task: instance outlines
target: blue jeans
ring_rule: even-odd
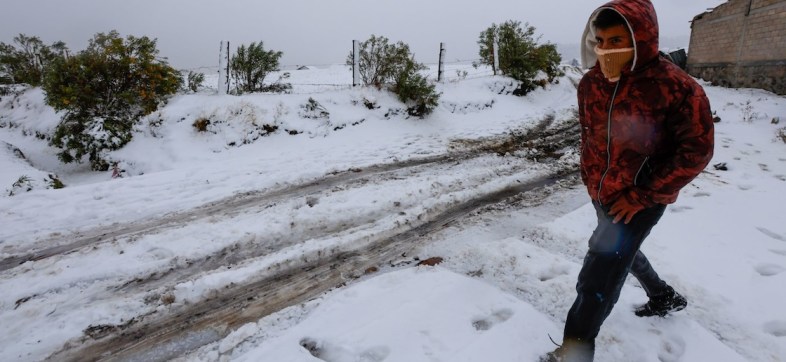
[[[599,332],[601,326],[617,301],[628,273],[633,274],[640,282],[648,296],[656,296],[665,292],[668,285],[660,278],[644,255],[639,249],[643,241],[657,223],[665,211],[666,205],[658,205],[638,212],[627,225],[621,222],[614,224],[612,216],[608,215],[608,209],[593,201],[597,214],[598,224],[589,241],[589,248],[580,271],[576,288],[578,295],[568,314],[564,331],[564,339],[588,344],[594,350],[594,341]]]

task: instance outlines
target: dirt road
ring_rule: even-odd
[[[42,241],[1,261],[0,271],[5,275],[25,272],[17,268],[25,262],[47,260],[52,262],[84,255],[109,244],[132,243],[147,237],[165,234],[184,227],[196,227],[203,223],[232,225],[233,220],[286,207],[291,200],[304,200],[308,203],[329,202],[337,193],[350,198],[353,191],[370,186],[383,187],[389,184],[433,179],[433,175],[450,175],[452,169],[459,167],[478,167],[478,181],[458,180],[432,183],[433,196],[464,192],[482,183],[518,174],[535,163],[549,166],[539,177],[517,182],[501,189],[424,211],[390,227],[382,227],[379,221],[388,209],[336,224],[306,226],[286,235],[259,235],[230,242],[218,250],[144,271],[127,280],[94,280],[91,286],[80,285],[82,296],[91,292],[91,303],[111,304],[119,298],[143,299],[149,305],[121,324],[92,324],[85,327],[83,336],[71,339],[47,359],[55,361],[124,360],[160,361],[173,358],[220,339],[238,327],[285,308],[314,298],[328,290],[351,282],[374,268],[407,258],[412,250],[428,240],[428,235],[471,213],[481,212],[491,205],[514,202],[521,197],[546,198],[560,182],[576,182],[574,164],[559,164],[562,150],[577,146],[578,126],[575,118],[559,120],[547,116],[537,127],[494,139],[455,142],[454,151],[439,156],[344,171],[300,185],[262,192],[248,193],[156,219],[100,228],[77,235],[64,236]],[[210,274],[222,268],[241,266],[310,240],[340,236],[342,243],[302,254],[296,259],[272,264],[253,278],[224,286],[220,292],[194,302],[161,308],[161,304],[169,304],[167,294],[174,285]],[[17,307],[31,300],[49,298],[53,291],[44,290],[17,302]],[[479,165],[489,164],[490,155],[495,155],[497,161],[484,170]]]

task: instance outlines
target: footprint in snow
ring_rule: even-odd
[[[776,240],[786,242],[786,237],[784,237],[784,236],[767,229],[763,227],[757,227],[757,230],[769,237]]]
[[[762,171],[767,172],[771,171],[770,170],[768,166],[769,165],[763,164],[758,164],[758,165]]]
[[[479,331],[486,331],[491,329],[495,324],[502,323],[510,319],[514,314],[513,310],[507,309],[501,309],[493,312],[490,316],[482,318],[475,319],[472,324],[475,329]]]
[[[570,267],[567,265],[562,265],[554,264],[546,270],[540,271],[538,278],[541,282],[545,282],[550,280],[570,273]]]
[[[756,272],[762,276],[768,277],[776,275],[781,273],[786,270],[785,268],[779,265],[775,264],[760,264],[755,267]]]
[[[786,321],[772,321],[764,324],[764,331],[767,333],[772,335],[776,337],[786,337]]]
[[[681,361],[686,349],[686,344],[685,340],[678,336],[662,336],[661,345],[661,349],[658,353],[658,360],[662,362],[674,362]]]
[[[775,178],[779,179],[781,181],[786,181],[786,175],[775,175]]]
[[[170,259],[175,257],[175,255],[173,251],[169,249],[155,247],[148,250],[147,253],[149,256],[156,260],[161,260]]]
[[[310,354],[316,358],[326,362],[382,362],[389,356],[390,350],[388,347],[380,346],[367,349],[358,353],[352,349],[344,346],[334,345],[310,338],[305,338],[300,341],[300,346],[307,350]]]
[[[741,184],[737,186],[739,187],[738,188],[743,191],[747,191],[752,189],[755,187],[752,185],[745,184]]]
[[[771,252],[778,255],[785,256],[786,256],[786,250],[770,249],[770,253]]]
[[[694,197],[707,197],[711,196],[711,194],[707,192],[696,192],[698,193],[694,194]]]

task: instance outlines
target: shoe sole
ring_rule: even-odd
[[[677,312],[684,310],[687,306],[688,305],[683,305],[685,306],[678,306],[674,308],[664,312],[660,313],[655,313],[647,315],[640,315],[634,311],[634,313],[636,316],[644,318],[645,317],[664,317],[672,313]]]

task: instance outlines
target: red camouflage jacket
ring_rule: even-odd
[[[626,197],[628,201],[648,207],[675,202],[680,190],[690,182],[706,167],[713,155],[714,139],[713,122],[709,102],[702,87],[680,68],[658,54],[659,29],[654,8],[649,0],[614,0],[601,7],[592,15],[584,33],[582,55],[585,66],[594,65],[582,79],[578,87],[579,118],[581,125],[581,175],[591,198],[603,204],[611,204],[620,197]],[[621,78],[616,84],[604,79],[593,51],[596,41],[591,24],[598,12],[605,8],[611,8],[619,12],[627,21],[634,39],[635,53],[631,66],[623,71]]]

